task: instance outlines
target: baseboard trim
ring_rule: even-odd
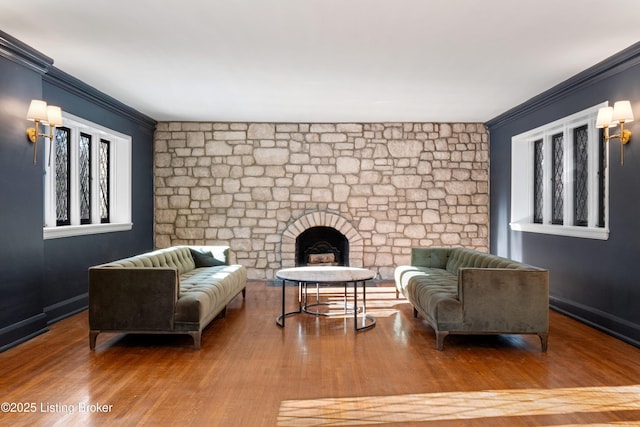
[[[550,307],[554,310],[566,315],[634,346],[640,348],[640,325],[633,323],[597,309],[590,307],[571,301],[562,298],[550,296]]]
[[[44,312],[47,317],[47,325],[50,325],[87,309],[88,307],[88,292],[46,307],[44,308]]]
[[[39,314],[0,329],[0,353],[18,345],[48,331],[46,320],[46,316],[43,312]]]

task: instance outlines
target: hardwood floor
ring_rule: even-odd
[[[232,300],[226,318],[215,320],[203,334],[201,351],[195,351],[188,336],[100,334],[95,353],[89,350],[86,312],[53,324],[49,332],[0,354],[0,401],[10,403],[10,409],[35,411],[28,413],[0,412],[0,425],[70,425],[317,426],[342,425],[437,426],[640,425],[640,350],[553,311],[551,314],[549,351],[542,354],[537,336],[448,336],[443,351],[436,351],[434,332],[419,319],[413,319],[410,304],[404,299],[396,300],[391,282],[367,289],[367,312],[377,317],[377,325],[369,331],[353,333],[353,318],[319,318],[304,314],[288,317],[283,330],[274,323],[280,309],[281,288],[258,281],[249,282],[246,297]],[[294,304],[296,288],[291,286],[288,300]]]

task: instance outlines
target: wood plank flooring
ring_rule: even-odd
[[[405,299],[396,300],[392,283],[382,283],[367,289],[367,312],[377,317],[377,325],[369,331],[354,334],[352,317],[320,318],[304,314],[288,317],[283,330],[274,323],[280,309],[281,288],[259,281],[250,281],[245,300],[238,296],[229,306],[226,318],[216,320],[204,331],[201,351],[194,350],[191,339],[185,336],[100,334],[95,352],[89,351],[87,313],[82,313],[52,325],[49,332],[0,354],[0,400],[21,413],[0,411],[0,425],[49,426],[95,425],[220,426],[469,426],[640,425],[640,350],[555,312],[551,312],[549,351],[542,354],[537,336],[448,336],[443,351],[436,351],[434,332],[422,320],[413,318],[411,307]],[[294,304],[297,288],[290,287],[288,301]]]

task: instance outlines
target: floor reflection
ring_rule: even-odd
[[[527,389],[519,390],[498,390],[467,392],[454,392],[346,398],[332,398],[308,400],[289,400],[281,403],[277,424],[282,427],[295,426],[309,426],[354,425],[452,420],[464,420],[499,417],[551,415],[575,413],[584,413],[640,410],[640,384],[635,386],[567,388],[544,390]],[[640,425],[639,420],[613,423],[607,425]]]

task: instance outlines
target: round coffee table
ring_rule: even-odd
[[[367,269],[341,266],[308,266],[283,269],[277,272],[276,277],[282,280],[282,314],[276,318],[276,322],[279,326],[284,327],[286,316],[298,314],[303,312],[318,316],[326,316],[326,313],[322,313],[317,310],[311,310],[310,307],[326,304],[319,301],[318,289],[320,285],[339,285],[344,286],[345,298],[345,311],[350,310],[354,313],[354,331],[366,330],[376,325],[376,318],[366,313],[366,281],[376,277],[376,272]],[[298,310],[285,312],[285,304],[286,294],[285,290],[287,281],[294,282],[298,284]],[[308,303],[308,285],[316,285],[316,303]],[[346,302],[348,284],[353,284],[353,305],[349,306]],[[358,285],[362,285],[362,307],[358,306]],[[361,311],[362,315],[362,325],[358,325],[358,315]]]

